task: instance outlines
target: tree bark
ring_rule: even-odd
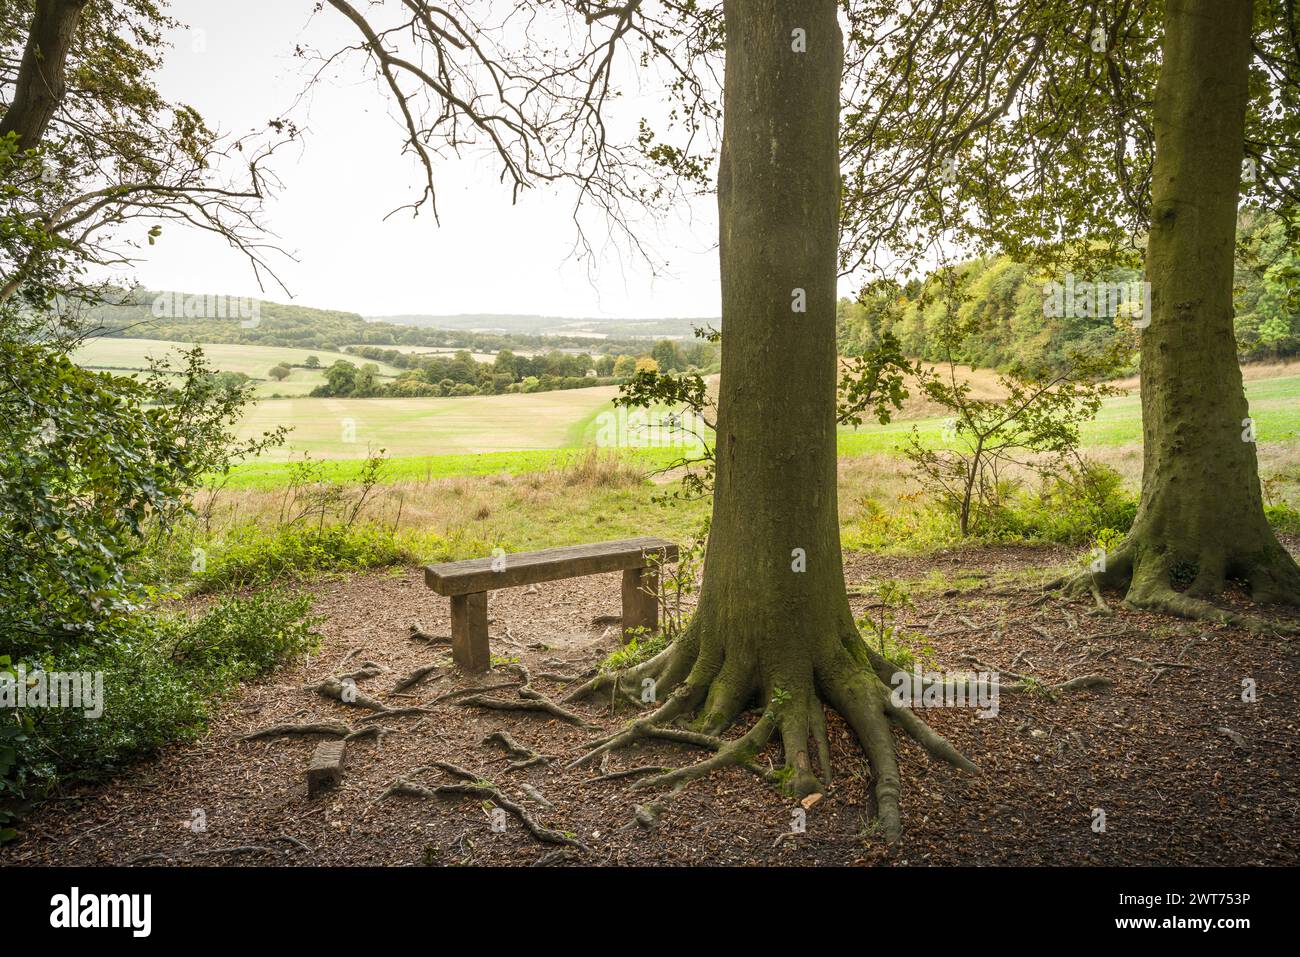
[[[39,144],[51,120],[66,95],[65,71],[67,59],[81,14],[88,0],[38,0],[9,108],[0,121],[0,136],[16,132],[20,150],[32,149]]]
[[[838,115],[843,49],[835,0],[725,0],[726,46],[723,137],[718,186],[723,331],[713,511],[699,603],[690,625],[665,653],[615,678],[590,686],[638,689],[649,678],[672,697],[651,716],[633,724],[622,740],[688,714],[696,715],[696,731],[717,736],[755,702],[765,707],[762,719],[720,757],[642,785],[678,783],[727,763],[747,763],[771,736],[780,735],[786,764],[779,780],[795,796],[823,790],[831,772],[823,700],[843,715],[871,759],[878,817],[889,840],[900,836],[900,782],[890,723],[893,719],[932,752],[965,769],[974,767],[905,708],[894,708],[880,676],[889,666],[870,655],[853,621],[843,575],[837,499],[835,312],[839,213]]]
[[[1300,569],[1277,540],[1264,516],[1254,440],[1237,354],[1233,322],[1233,270],[1253,15],[1251,0],[1168,0],[1161,71],[1156,92],[1154,121],[1156,144],[1152,191],[1153,220],[1148,241],[1146,271],[1152,294],[1152,316],[1141,342],[1141,392],[1144,440],[1144,471],[1140,506],[1132,531],[1096,578],[1099,584],[1126,585],[1129,604],[1195,617],[1232,618],[1203,600],[1220,593],[1228,577],[1248,581],[1256,602],[1300,602]],[[1185,594],[1174,591],[1170,580],[1195,575]]]

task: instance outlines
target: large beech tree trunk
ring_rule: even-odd
[[[1141,342],[1141,393],[1144,439],[1144,469],[1140,508],[1132,531],[1098,577],[1103,584],[1128,585],[1128,600],[1134,605],[1199,617],[1232,618],[1203,601],[1221,592],[1227,577],[1248,581],[1255,601],[1300,603],[1300,569],[1276,539],[1264,516],[1254,443],[1237,355],[1233,321],[1234,249],[1242,163],[1252,14],[1252,0],[1168,0],[1161,71],[1155,101],[1156,152],[1152,186],[1153,218],[1147,249],[1147,277],[1152,289],[1152,316]],[[1194,573],[1186,593],[1174,592],[1170,582]]]
[[[716,736],[754,703],[764,706],[764,714],[745,736],[710,761],[641,783],[650,786],[679,783],[726,763],[745,763],[776,734],[784,745],[785,765],[779,781],[795,795],[823,789],[830,773],[823,700],[843,715],[866,750],[872,764],[879,819],[888,838],[898,838],[900,782],[890,722],[895,722],[934,753],[968,770],[973,766],[906,709],[893,707],[881,676],[889,667],[868,652],[853,623],[843,576],[837,506],[835,306],[839,215],[838,116],[843,50],[835,0],[725,0],[726,50],[723,140],[718,188],[723,329],[713,516],[698,607],[688,629],[665,653],[597,687],[639,689],[647,677],[672,696],[653,715],[633,724],[620,741],[694,713],[696,731]]]

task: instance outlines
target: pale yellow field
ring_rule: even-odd
[[[313,354],[325,368],[340,359],[359,365],[369,362],[359,357],[319,350],[250,345],[204,343],[201,347],[210,364],[217,370],[243,373],[258,381],[257,395],[282,394],[305,395],[324,381],[323,370],[293,368],[288,378],[279,382],[268,379],[269,370],[281,362],[300,366]],[[95,338],[86,341],[72,356],[79,365],[123,373],[148,368],[148,358],[174,358],[178,351],[190,348],[189,344],[151,339]],[[395,377],[401,370],[384,363],[376,363],[382,377]]]
[[[283,460],[308,452],[315,458],[356,459],[382,447],[392,457],[560,448],[577,444],[588,421],[608,407],[618,388],[609,386],[525,394],[439,398],[386,399],[285,399],[260,401],[245,417],[237,430],[241,437],[253,437],[281,425],[293,428],[285,447],[267,452],[266,459]]]

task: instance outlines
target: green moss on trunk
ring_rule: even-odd
[[[1140,509],[1129,537],[1109,560],[1101,584],[1127,585],[1130,603],[1200,617],[1211,612],[1200,600],[1220,593],[1227,577],[1247,580],[1257,601],[1300,601],[1300,571],[1270,530],[1263,511],[1255,445],[1237,355],[1233,324],[1234,245],[1242,164],[1252,12],[1252,0],[1169,0],[1155,111],[1156,152],[1152,186],[1152,222],[1147,251],[1147,277],[1152,289],[1151,325],[1142,334],[1141,377],[1144,441],[1144,470]],[[1176,594],[1170,587],[1171,573],[1194,568],[1195,578],[1186,594]]]

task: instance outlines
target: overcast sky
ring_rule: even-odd
[[[519,313],[593,317],[717,316],[719,308],[715,199],[706,197],[647,237],[670,270],[655,278],[641,260],[601,255],[594,274],[569,256],[574,236],[568,196],[531,190],[515,206],[487,164],[451,160],[438,169],[440,227],[428,215],[383,217],[418,194],[420,173],[414,159],[400,155],[402,134],[385,98],[361,74],[361,59],[354,58],[338,80],[318,87],[305,112],[296,114],[308,130],[303,142],[276,156],[283,191],[269,206],[267,221],[299,262],[283,262],[280,272],[298,304],[377,314]],[[351,26],[329,7],[311,18],[312,0],[173,0],[170,12],[191,29],[177,34],[158,85],[165,96],[192,104],[216,129],[240,135],[285,111],[304,87],[306,64],[291,55],[298,41],[330,50],[355,41]],[[262,296],[245,260],[215,240],[169,227],[135,275],[147,288]],[[655,100],[655,90],[641,89],[630,106],[636,112]],[[267,289],[266,299],[287,299],[277,290]]]

